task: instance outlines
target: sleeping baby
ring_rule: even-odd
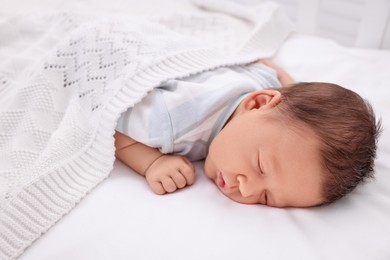
[[[380,125],[376,120],[371,106],[357,94],[338,85],[327,83],[297,83],[280,67],[268,60],[263,60],[248,65],[225,67],[201,73],[179,80],[169,80],[151,92],[139,103],[122,114],[118,122],[115,135],[116,157],[132,169],[145,177],[151,189],[157,194],[170,193],[195,183],[195,170],[192,161],[205,159],[204,169],[206,174],[227,197],[240,203],[251,204],[261,204],[276,207],[310,207],[331,203],[353,190],[358,184],[373,176],[373,168]]]

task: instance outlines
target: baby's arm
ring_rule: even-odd
[[[154,192],[158,194],[164,194],[167,192],[172,192],[187,185],[193,184],[195,177],[195,172],[193,164],[186,158],[182,156],[163,154],[158,149],[150,147],[138,142],[131,138],[116,131],[115,136],[116,157],[125,164],[141,175],[145,177],[149,185]]]
[[[295,83],[295,80],[283,69],[279,66],[272,62],[271,60],[267,59],[261,59],[263,60],[259,60],[258,63],[261,63],[273,69],[277,72],[278,78],[283,88],[284,87],[290,86]]]

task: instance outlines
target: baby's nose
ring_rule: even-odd
[[[240,190],[241,196],[245,198],[253,196],[256,194],[256,189],[254,189],[253,185],[250,184],[247,177],[242,175],[240,175],[237,177],[239,192]]]

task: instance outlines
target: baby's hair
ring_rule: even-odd
[[[282,100],[279,106],[283,113],[293,120],[297,119],[310,127],[315,133],[320,141],[320,154],[325,172],[323,186],[323,193],[324,201],[321,205],[330,203],[339,199],[351,191],[360,183],[365,181],[369,178],[373,178],[374,173],[373,168],[376,155],[377,141],[381,128],[380,122],[377,122],[371,105],[357,94],[336,84],[316,82],[309,82],[305,83],[297,83],[290,87],[283,88],[279,89],[282,95]]]

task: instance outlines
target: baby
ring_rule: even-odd
[[[268,60],[262,60],[253,64],[223,68],[194,75],[182,80],[170,80],[154,90],[138,104],[124,113],[119,120],[115,135],[116,157],[135,171],[144,176],[152,190],[158,194],[170,193],[194,183],[195,171],[191,161],[205,159],[204,169],[206,174],[226,196],[237,202],[249,204],[261,204],[276,207],[310,207],[331,203],[353,190],[357,185],[373,175],[373,166],[380,125],[376,120],[371,106],[356,93],[334,84],[324,83],[297,83],[280,67]]]

